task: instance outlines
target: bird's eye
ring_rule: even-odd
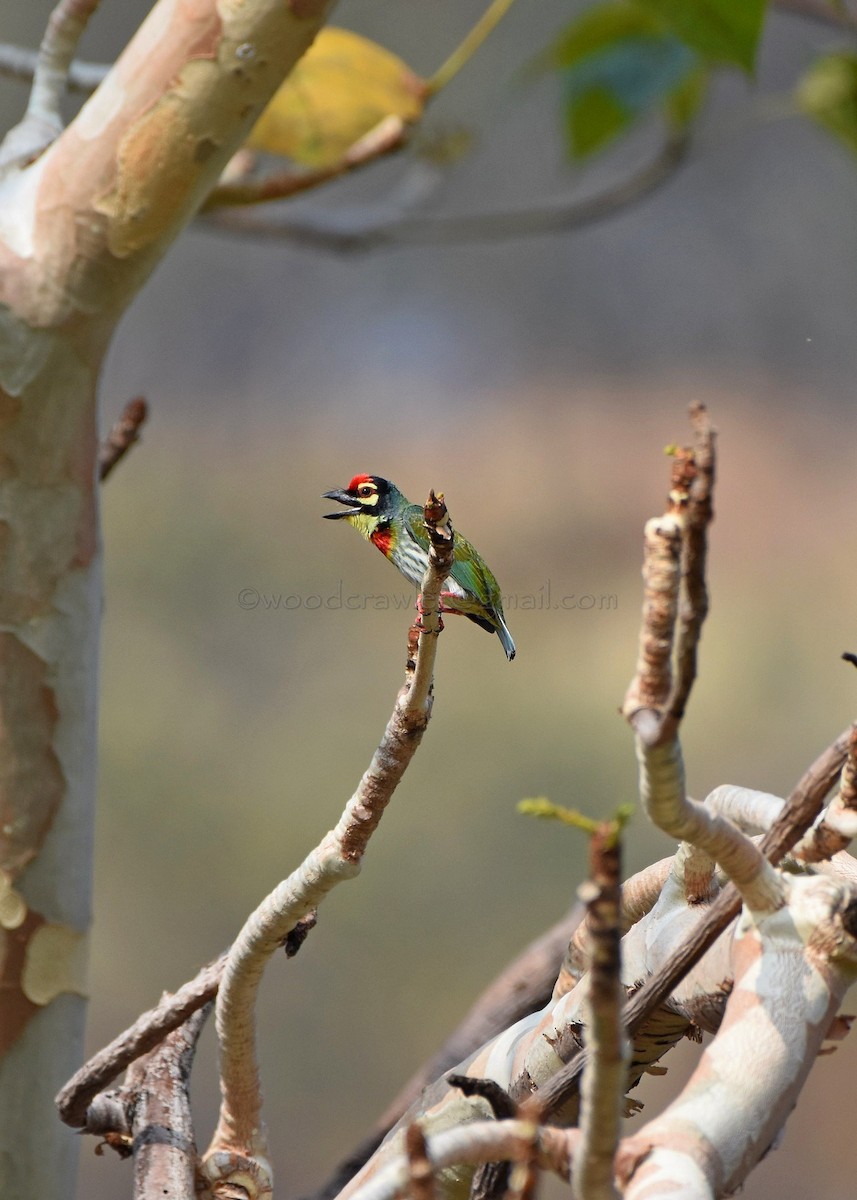
[[[358,493],[360,496],[367,497],[371,495],[374,490],[369,486],[364,485],[358,489]]]

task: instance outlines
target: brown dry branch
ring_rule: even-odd
[[[135,1064],[133,1075],[124,1089],[133,1093],[130,1127],[134,1159],[134,1200],[197,1200],[198,1156],[194,1136],[190,1102],[190,1075],[198,1038],[212,1006],[208,1005],[193,1014],[181,1027],[171,1033],[157,1050]]]
[[[617,821],[603,822],[590,841],[590,880],[578,891],[587,908],[586,924],[588,957],[588,974],[585,1010],[588,1056],[581,1087],[580,1141],[574,1159],[572,1182],[577,1200],[618,1200],[613,1165],[624,1113],[623,1099],[627,1080],[628,1052],[621,1013],[625,995],[621,977],[622,905],[621,898],[621,847]]]
[[[338,884],[357,875],[370,838],[422,738],[431,714],[433,671],[440,628],[440,591],[453,562],[454,534],[443,497],[431,492],[423,510],[430,543],[429,561],[423,581],[420,620],[410,629],[406,678],[383,737],[369,767],[335,827],[297,869],[268,896],[246,922],[230,950],[217,998],[217,1028],[220,1050],[221,1106],[219,1124],[203,1162],[203,1174],[214,1196],[227,1194],[225,1190],[239,1184],[248,1190],[248,1200],[256,1200],[271,1194],[272,1181],[262,1114],[255,1027],[255,1002],[265,965],[292,928]]]
[[[846,848],[857,835],[857,722],[849,735],[847,757],[842,772],[838,794],[832,800],[820,822],[812,827],[794,848],[795,855],[807,862],[817,862],[829,859]]]
[[[255,177],[248,174],[222,180],[212,191],[201,210],[206,214],[224,208],[256,205],[291,197],[325,184],[403,148],[407,142],[408,127],[400,117],[391,115],[386,117],[354,143],[335,163],[311,171],[277,170]]]
[[[99,478],[101,483],[108,477],[114,468],[140,438],[140,430],[148,416],[148,406],[144,397],[138,395],[127,403],[120,418],[115,422],[106,438],[102,442],[99,448],[98,464]]]
[[[407,1129],[405,1135],[405,1147],[409,1166],[408,1193],[411,1200],[435,1200],[433,1168],[428,1156],[426,1139],[418,1123],[414,1122]]]
[[[715,431],[711,425],[704,404],[692,404],[689,413],[695,439],[692,451],[677,460],[679,486],[683,489],[679,502],[684,511],[684,532],[682,550],[682,586],[680,595],[675,657],[675,676],[666,708],[673,719],[681,721],[696,675],[698,645],[709,605],[706,577],[708,529],[713,519],[713,491],[715,479]]]
[[[779,880],[754,842],[731,823],[687,797],[678,729],[696,674],[697,647],[708,608],[705,574],[707,531],[713,516],[712,493],[715,463],[715,433],[703,405],[693,405],[690,411],[695,436],[693,448],[675,451],[670,492],[665,515],[648,521],[645,529],[644,598],[637,667],[622,709],[635,734],[641,799],[648,817],[663,831],[690,844],[691,852],[684,857],[684,887],[691,903],[707,897],[716,860],[751,904],[763,908],[780,895]]]
[[[167,1195],[173,1200],[196,1200],[198,1160],[189,1101],[190,1075],[199,1035],[212,1007],[210,1001],[168,1035],[158,1048],[136,1060],[128,1072],[124,1086],[114,1091],[98,1095],[89,1110],[87,1132],[103,1137],[103,1143],[123,1157],[134,1157],[134,1200],[158,1200]]]
[[[101,1134],[110,1126],[104,1123],[98,1094],[106,1088],[137,1059],[157,1046],[167,1035],[185,1022],[189,1016],[215,997],[226,961],[225,953],[201,969],[197,975],[174,994],[166,994],[156,1007],[142,1014],[131,1026],[95,1055],[75,1074],[57,1095],[56,1102],[60,1118],[71,1127],[88,1133]],[[299,922],[285,940],[286,957],[294,957],[316,923],[315,914]]]
[[[101,1133],[104,1128],[102,1121],[89,1111],[99,1092],[108,1086],[138,1058],[149,1052],[215,996],[226,960],[225,954],[203,967],[195,978],[184,985],[174,995],[166,995],[156,1007],[141,1015],[135,1023],[94,1056],[69,1080],[56,1097],[56,1102],[61,1119],[70,1126],[86,1132]]]

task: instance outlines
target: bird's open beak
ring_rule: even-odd
[[[343,489],[339,488],[328,491],[323,494],[323,498],[335,500],[347,507],[331,513],[326,513],[322,515],[327,519],[340,519],[360,510],[361,506],[360,501]]]

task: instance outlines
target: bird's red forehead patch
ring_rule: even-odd
[[[361,485],[368,482],[372,482],[372,476],[367,474],[359,474],[352,478],[347,490],[352,491],[356,490]]]

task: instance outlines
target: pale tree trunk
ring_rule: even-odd
[[[96,757],[97,646],[101,598],[101,558],[96,476],[98,375],[112,331],[126,305],[200,204],[280,81],[310,43],[330,7],[329,0],[160,0],[110,74],[73,123],[33,162],[8,166],[0,180],[0,678],[0,920],[3,934],[0,986],[0,1177],[5,1195],[50,1200],[72,1193],[76,1138],[55,1119],[53,1096],[81,1059]]]

